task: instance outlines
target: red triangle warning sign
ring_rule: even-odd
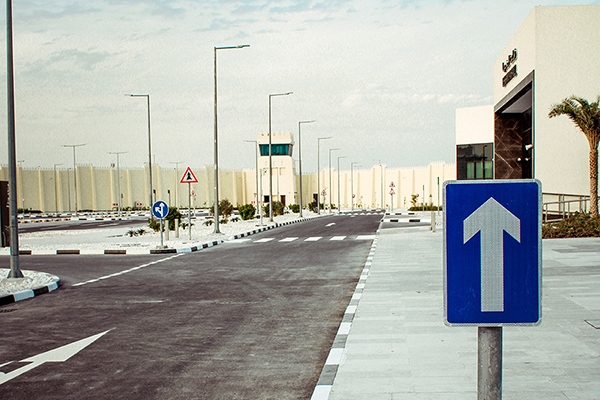
[[[198,181],[191,169],[189,166],[184,173],[181,179],[180,183],[198,183]]]

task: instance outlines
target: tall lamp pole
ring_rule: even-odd
[[[331,166],[331,152],[333,151],[342,150],[339,148],[335,148],[333,149],[329,149],[329,191],[330,189],[329,198],[329,214],[331,214],[332,210],[332,204],[333,190]]]
[[[74,179],[75,201],[75,215],[77,215],[78,207],[77,185],[77,180],[76,159],[76,147],[81,147],[87,145],[85,144],[80,144],[76,145],[64,145],[61,147],[72,147],[73,149],[73,161]]]
[[[214,214],[215,226],[214,233],[218,234],[221,233],[219,229],[219,202],[218,179],[219,172],[218,159],[218,141],[217,96],[217,50],[234,49],[249,47],[249,45],[238,45],[236,46],[232,46],[214,47],[214,159],[215,167],[214,190],[215,195]]]
[[[55,190],[55,210],[56,214],[58,214],[58,210],[57,193],[57,171],[56,167],[62,165],[62,163],[60,164],[54,164],[54,172]]]
[[[149,189],[150,202],[148,206],[150,211],[153,203],[153,189],[152,166],[152,159],[151,138],[151,134],[150,101],[150,94],[126,94],[126,96],[133,97],[147,97],[147,107],[148,119],[147,117],[148,125],[148,154],[149,176],[149,185],[150,191]],[[150,213],[151,218],[154,218],[152,211]]]
[[[12,0],[7,0],[6,5],[7,25],[7,108],[8,113],[7,117],[8,123],[8,154],[10,174],[9,181],[9,192],[13,194],[9,198],[9,203],[10,221],[9,225],[10,235],[10,270],[7,278],[22,278],[23,274],[20,269],[19,259],[18,230],[17,186],[16,171],[16,152],[15,129],[15,112],[14,108],[15,104],[14,87],[13,50],[12,6]]]
[[[380,166],[381,172],[380,170],[381,186],[381,200],[380,202],[382,210],[384,207],[384,201],[385,197],[384,190],[384,183],[383,170],[383,166],[380,159],[373,159],[373,161],[378,161],[378,166]]]
[[[109,154],[113,154],[117,156],[117,169],[118,193],[118,211],[120,215],[122,208],[121,200],[120,179],[120,172],[119,155],[129,153],[127,152],[109,152]]]
[[[256,144],[255,145],[255,158],[256,180],[256,205],[261,219],[262,221],[262,210],[260,206],[259,195],[259,171],[258,154],[258,150],[259,146],[258,141],[254,140],[245,140],[245,142],[252,143]]]
[[[178,202],[178,198],[179,186],[177,185],[179,181],[178,165],[184,162],[171,162],[171,164],[175,164],[176,166],[176,176],[175,181],[176,185],[175,196],[175,206],[178,207],[180,206]]]
[[[320,141],[323,140],[330,139],[333,137],[329,136],[331,137],[326,137],[318,138],[318,150],[317,154],[318,154],[317,158],[318,163],[317,174],[318,181],[317,182],[317,189],[318,193],[317,200],[317,208],[319,216],[320,214],[320,201],[321,197],[320,178]]]
[[[340,174],[339,160],[342,158],[346,158],[348,156],[341,156],[337,158],[337,165],[338,183],[338,213],[341,212],[341,203],[340,190],[341,192],[340,185],[340,178],[339,174]]]
[[[299,163],[299,189],[300,195],[299,199],[300,213],[300,218],[304,217],[303,216],[302,214],[303,212],[303,199],[302,194],[303,196],[302,187],[302,167],[301,144],[301,124],[310,123],[312,123],[316,121],[314,120],[310,120],[308,121],[300,121],[298,125],[298,141]]]
[[[354,200],[354,195],[353,174],[353,168],[355,164],[359,164],[359,162],[352,162],[351,165],[351,209],[353,212],[354,208],[354,203],[353,198]]]
[[[273,195],[272,190],[272,143],[271,120],[271,98],[278,96],[286,96],[291,94],[294,92],[284,92],[286,93],[269,94],[269,154],[269,214],[270,222],[273,222],[273,212],[272,199]]]

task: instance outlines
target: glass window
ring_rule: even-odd
[[[493,179],[493,143],[486,143],[482,144],[457,145],[457,179],[461,180],[468,179]]]
[[[288,144],[271,144],[272,151],[272,155],[274,156],[279,155],[290,155],[291,157],[291,151],[292,145]],[[267,144],[261,144],[260,147],[261,156],[268,156],[269,154],[269,145]]]

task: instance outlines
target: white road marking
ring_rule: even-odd
[[[358,236],[357,236],[356,240],[368,240],[375,239],[376,237],[376,235],[360,235]]]
[[[345,239],[347,237],[345,236],[335,236],[330,239],[332,241],[340,241]]]
[[[145,264],[125,270],[101,277],[83,282],[77,283],[72,285],[73,287],[85,285],[90,283],[94,283],[102,280],[121,275],[138,270],[139,269],[147,267],[151,265],[159,263],[173,259],[180,256],[185,253],[178,253],[178,254],[159,260],[146,264]]]
[[[233,240],[226,241],[223,243],[242,243],[247,242],[253,240],[251,239],[237,239]]]
[[[109,331],[108,329],[107,331],[97,334],[52,350],[21,360],[21,362],[25,362],[29,364],[5,374],[0,372],[0,385],[9,381],[36,367],[48,362],[64,362],[91,344]],[[9,364],[8,362],[2,366]]]
[[[298,237],[290,237],[283,239],[278,242],[290,242],[294,241],[298,239]]]
[[[274,238],[263,238],[265,239],[261,239],[254,242],[255,243],[263,243],[268,242],[274,240]]]
[[[306,241],[317,241],[321,239],[323,237],[310,237],[306,239],[304,240]]]

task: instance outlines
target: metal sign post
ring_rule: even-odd
[[[487,181],[450,181],[444,183],[444,307],[445,323],[450,326],[478,326],[478,400],[500,400],[502,390],[502,326],[526,325],[531,326],[539,324],[541,319],[541,183],[536,180],[491,180]]]
[[[160,249],[164,248],[163,235],[163,219],[168,215],[169,209],[168,205],[163,201],[158,201],[153,204],[152,208],[152,212],[155,217],[159,219],[160,219],[160,230],[161,236]]]
[[[179,183],[188,183],[188,198],[189,202],[188,211],[188,228],[189,240],[193,239],[191,231],[192,230],[191,217],[191,198],[192,196],[191,183],[198,183],[198,181],[190,167],[187,167]]]

